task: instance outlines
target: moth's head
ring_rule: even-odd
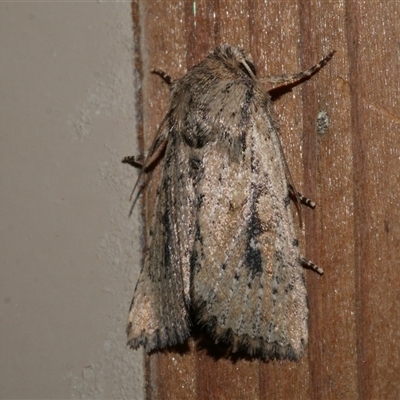
[[[212,57],[224,63],[227,68],[239,69],[251,78],[251,79],[256,80],[256,70],[251,55],[246,54],[243,49],[233,46],[224,44],[217,47],[209,56]]]

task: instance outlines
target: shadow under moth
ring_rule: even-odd
[[[282,151],[270,93],[264,87],[266,83],[283,87],[304,80],[324,66],[333,57],[334,51],[309,70],[295,74],[258,78],[252,59],[241,48],[222,44],[181,78],[174,80],[161,71],[156,71],[171,86],[168,109],[143,164],[139,181],[159,150],[165,148],[164,162],[144,262],[131,305],[127,324],[128,345],[134,349],[143,346],[147,352],[182,343],[188,338],[194,325],[201,326],[216,343],[222,342],[230,346],[231,352],[241,351],[251,356],[259,356],[265,360],[276,359],[298,360],[303,354],[308,340],[308,317],[307,296],[303,271],[304,266],[323,273],[315,264],[301,256],[289,199],[295,202],[301,219],[299,203],[314,207],[314,203],[296,191]],[[132,156],[122,161],[132,163]]]

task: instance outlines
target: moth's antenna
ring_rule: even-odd
[[[244,66],[246,70],[249,74],[251,78],[255,81],[257,80],[257,79],[250,67],[248,65],[245,59],[241,59],[243,60],[240,60],[240,63]]]

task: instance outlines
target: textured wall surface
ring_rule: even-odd
[[[42,398],[143,399],[142,380],[142,353],[129,351],[125,346],[125,321],[141,258],[138,212],[128,219],[130,191],[136,178],[136,171],[119,163],[123,156],[135,153],[135,77],[133,61],[133,33],[130,3],[72,2],[2,2],[0,6],[0,35],[1,47],[0,70],[0,247],[0,398],[29,399]]]

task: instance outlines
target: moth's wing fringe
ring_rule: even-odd
[[[233,353],[245,353],[252,357],[261,357],[264,361],[284,359],[288,359],[294,361],[298,361],[303,356],[305,347],[305,345],[300,352],[289,345],[283,348],[279,343],[266,343],[263,337],[255,338],[245,335],[238,336],[233,333],[232,329],[222,329],[217,323],[217,319],[208,315],[206,306],[204,304],[203,307],[196,306],[196,323],[205,329],[214,341],[216,343],[221,342],[228,346],[228,350]]]
[[[157,330],[152,335],[148,335],[145,331],[142,331],[138,337],[134,338],[128,340],[127,344],[130,348],[135,350],[142,346],[148,353],[152,351],[164,348],[168,346],[173,346],[181,344],[190,336],[190,330],[182,331],[174,331],[166,332],[168,331],[161,332]],[[128,323],[127,328],[128,336],[131,328],[131,323]]]

